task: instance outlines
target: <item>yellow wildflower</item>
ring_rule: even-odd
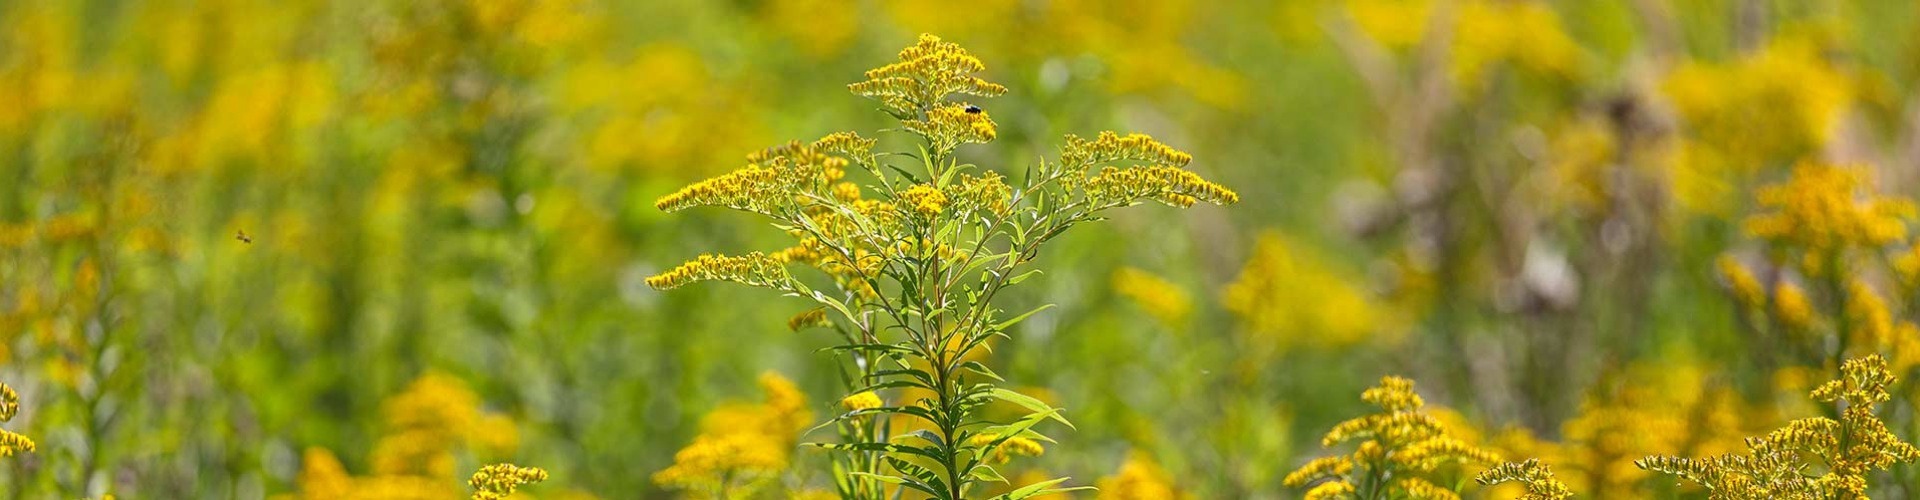
[[[1348,420],[1335,425],[1322,440],[1322,445],[1329,448],[1348,441],[1361,441],[1351,455],[1319,458],[1299,468],[1282,479],[1286,486],[1297,488],[1316,482],[1325,481],[1308,493],[1312,497],[1327,484],[1352,483],[1368,477],[1386,477],[1394,479],[1384,485],[1375,480],[1365,482],[1372,491],[1355,492],[1349,487],[1333,487],[1350,495],[1383,496],[1406,496],[1412,498],[1454,498],[1451,491],[1437,486],[1426,478],[1445,465],[1460,463],[1490,463],[1500,461],[1496,453],[1469,444],[1449,434],[1440,420],[1422,410],[1425,401],[1413,391],[1413,382],[1407,378],[1383,377],[1378,385],[1363,392],[1362,399],[1379,408],[1380,412]]]
[[[915,45],[905,48],[899,53],[898,62],[867,71],[865,81],[849,85],[849,89],[857,95],[880,100],[886,108],[896,116],[912,116],[932,107],[950,94],[961,94],[985,97],[992,97],[1004,94],[1007,88],[971,75],[984,70],[985,66],[981,61],[956,44],[942,41],[939,37],[922,34]]]
[[[471,500],[504,500],[514,493],[518,486],[542,482],[548,478],[548,474],[545,470],[535,467],[520,467],[512,464],[503,463],[486,466],[475,472],[469,480],[469,485],[475,490]]]
[[[953,200],[956,210],[963,218],[969,214],[989,215],[1004,218],[1010,213],[1011,189],[1000,174],[993,172],[989,172],[977,177],[962,173],[957,183],[950,188],[952,192],[948,197]]]
[[[900,194],[900,201],[904,206],[911,207],[913,211],[924,217],[933,217],[940,214],[948,201],[947,196],[939,190],[931,186],[923,184],[919,184],[911,187]]]
[[[788,320],[788,325],[790,330],[797,332],[804,329],[814,327],[826,327],[832,325],[826,318],[826,312],[824,308],[814,308],[797,314]]]
[[[752,252],[744,256],[702,255],[665,273],[647,278],[646,283],[655,289],[664,290],[680,287],[694,282],[712,280],[737,282],[749,285],[775,287],[782,286],[791,278],[781,261],[760,252]]]
[[[990,142],[997,137],[997,125],[984,110],[974,105],[961,103],[949,103],[927,109],[925,119],[909,119],[903,121],[905,128],[927,137],[932,144],[931,149],[937,154],[944,155],[960,144],[981,144]]]
[[[1029,438],[1017,436],[1002,439],[1001,435],[992,433],[974,434],[965,444],[986,453],[990,462],[1001,464],[1007,463],[1015,456],[1039,456],[1044,454],[1044,448],[1039,442]],[[995,446],[994,441],[1001,441]]]
[[[841,400],[841,405],[846,411],[851,412],[878,408],[884,406],[884,401],[875,393],[871,391],[866,391],[848,396]]]
[[[748,165],[734,171],[695,183],[656,200],[655,207],[670,212],[698,206],[716,206],[769,215],[808,206],[809,202],[803,199],[797,200],[795,194],[828,194],[829,186],[844,177],[848,160],[795,140],[748,155]]]
[[[1882,357],[1872,355],[1846,361],[1841,368],[1842,377],[1811,390],[1813,400],[1835,405],[1841,418],[1814,417],[1795,421],[1762,437],[1748,439],[1746,452],[1700,459],[1653,455],[1635,463],[1643,469],[1670,474],[1703,485],[1728,498],[1864,498],[1868,472],[1886,470],[1896,463],[1910,463],[1920,459],[1920,450],[1893,435],[1875,413],[1874,407],[1891,399],[1887,390],[1896,380]],[[1809,456],[1824,466],[1824,473],[1816,476],[1806,472],[1816,470]]]
[[[1878,197],[1866,192],[1869,186],[1860,169],[1813,163],[1803,163],[1795,169],[1791,179],[1784,183],[1761,188],[1758,193],[1759,203],[1771,211],[1750,217],[1745,222],[1746,231],[1755,237],[1779,243],[1790,243],[1812,254],[1820,255],[1855,247],[1880,247],[1902,240],[1907,234],[1905,219],[1916,211],[1912,202],[1902,198]]]
[[[1187,208],[1201,201],[1222,205],[1237,203],[1239,198],[1236,192],[1207,180],[1190,171],[1173,166],[1153,165],[1142,167],[1126,168],[1106,167],[1084,180],[1084,187],[1091,203],[1096,207],[1107,207],[1133,204],[1145,200],[1152,200],[1176,207]]]
[[[1191,155],[1160,142],[1148,135],[1136,133],[1123,136],[1111,131],[1100,132],[1092,141],[1068,134],[1060,159],[1069,168],[1085,168],[1120,161],[1128,161],[1184,167],[1192,161]]]

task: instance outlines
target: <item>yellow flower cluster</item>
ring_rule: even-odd
[[[913,117],[941,102],[948,94],[960,94],[994,98],[1005,93],[1007,88],[972,75],[986,68],[981,61],[956,44],[942,41],[938,36],[923,34],[915,45],[907,47],[899,53],[898,62],[867,71],[865,81],[849,85],[849,89],[856,95],[880,100],[887,109],[897,117]]]
[[[1482,472],[1474,478],[1477,483],[1484,485],[1493,485],[1512,482],[1522,484],[1527,491],[1518,500],[1563,500],[1572,497],[1570,489],[1563,483],[1556,479],[1550,468],[1536,459],[1530,458],[1523,462],[1508,462]]]
[[[469,484],[474,490],[471,500],[504,500],[514,493],[519,486],[542,482],[548,478],[548,474],[545,470],[535,467],[522,467],[507,463],[500,463],[486,466],[475,472],[469,480]]]
[[[1111,281],[1115,292],[1133,301],[1156,319],[1169,326],[1182,324],[1192,310],[1191,299],[1179,286],[1161,277],[1140,269],[1129,267],[1124,267],[1115,271]]]
[[[647,278],[646,283],[655,289],[664,290],[680,287],[694,282],[710,280],[729,281],[755,286],[780,287],[791,279],[782,260],[759,252],[752,252],[742,256],[731,256],[704,254],[665,273]]]
[[[845,131],[830,134],[819,139],[811,144],[812,148],[816,150],[837,154],[859,162],[866,162],[873,157],[873,149],[877,143],[876,139],[863,138],[855,132]]]
[[[713,411],[702,421],[702,432],[693,442],[676,453],[673,465],[654,474],[653,481],[660,486],[681,491],[693,498],[734,498],[747,496],[786,469],[799,434],[813,418],[803,395],[789,380],[772,373],[760,376],[759,383],[766,397],[765,403],[754,405],[727,405]]]
[[[1085,180],[1084,187],[1091,203],[1096,207],[1126,206],[1144,200],[1154,200],[1174,207],[1187,208],[1203,200],[1220,206],[1239,202],[1238,194],[1225,187],[1207,180],[1192,172],[1178,167],[1159,165],[1125,168],[1107,167]]]
[[[36,445],[31,439],[23,435],[8,430],[0,429],[0,456],[12,456],[19,453],[27,453],[35,451]],[[9,422],[16,416],[19,409],[19,397],[13,388],[4,383],[0,383],[0,422]]]
[[[938,189],[926,184],[917,184],[909,188],[900,194],[899,200],[901,205],[909,208],[923,218],[931,218],[937,216],[941,213],[948,202],[947,195]]]
[[[1361,440],[1352,455],[1316,458],[1283,478],[1286,486],[1298,488],[1320,481],[1307,495],[1311,498],[1354,498],[1401,495],[1411,498],[1458,498],[1456,492],[1432,482],[1433,474],[1445,465],[1466,463],[1492,463],[1500,460],[1495,453],[1469,444],[1449,435],[1439,420],[1423,411],[1424,401],[1413,389],[1413,382],[1406,378],[1387,376],[1378,385],[1363,392],[1362,399],[1380,408],[1381,412],[1348,420],[1335,425],[1322,440],[1322,445],[1329,448],[1345,442]],[[1376,490],[1362,492],[1355,489],[1362,485]]]
[[[844,177],[848,159],[828,154],[825,150],[794,141],[749,155],[748,165],[732,172],[698,182],[657,200],[654,206],[661,210],[671,212],[698,206],[718,206],[767,215],[775,215],[787,210],[810,205],[803,195],[828,193],[829,187]],[[856,137],[848,138],[836,134],[822,140],[824,146],[838,148],[858,153],[856,147],[863,143]]]
[[[796,332],[811,327],[827,327],[832,325],[826,317],[826,312],[825,308],[813,308],[797,314],[790,318],[788,322],[789,329]]]
[[[1893,464],[1920,461],[1920,449],[1893,435],[1875,413],[1875,406],[1891,399],[1888,389],[1896,380],[1883,358],[1873,355],[1846,361],[1841,368],[1842,376],[1810,391],[1813,400],[1836,405],[1840,420],[1818,417],[1797,420],[1762,437],[1748,439],[1746,452],[1697,459],[1657,455],[1635,462],[1640,468],[1674,475],[1713,489],[1716,498],[1743,499],[1792,499],[1837,498],[1864,499],[1870,471],[1889,469]],[[1818,458],[1825,471],[1815,468],[1807,457]]]
[[[997,218],[1004,218],[1009,214],[1011,207],[1011,189],[1000,174],[993,172],[988,172],[978,177],[961,173],[958,182],[948,188],[951,192],[947,197],[953,200],[959,217],[990,214]]]
[[[1191,155],[1167,145],[1146,134],[1135,133],[1122,136],[1112,131],[1103,131],[1092,141],[1070,134],[1066,136],[1060,160],[1069,168],[1086,168],[1111,162],[1128,161],[1184,167],[1192,161]]]
[[[966,441],[967,446],[975,448],[978,452],[986,455],[988,462],[998,464],[1008,463],[1015,456],[1039,456],[1045,453],[1044,447],[1037,441],[1030,438],[1018,436],[1010,437],[1003,440],[1000,434],[989,433],[975,434]],[[997,446],[993,443],[1000,440]]]
[[[902,122],[905,128],[929,139],[933,153],[941,155],[947,154],[960,144],[984,144],[997,138],[997,125],[984,110],[974,105],[962,103],[940,104],[925,111],[925,119],[907,119]]]
[[[1113,475],[1103,478],[1096,483],[1099,493],[1095,500],[1181,500],[1191,497],[1176,489],[1170,476],[1150,457],[1136,452],[1130,455]]]
[[[848,396],[841,400],[841,405],[844,410],[851,412],[879,408],[884,406],[884,402],[874,391],[866,391]]]
[[[1758,192],[1758,203],[1772,211],[1749,217],[1744,224],[1749,235],[1778,243],[1790,244],[1806,251],[1814,260],[1804,264],[1812,274],[1818,274],[1822,261],[1832,252],[1853,248],[1881,247],[1901,240],[1907,236],[1906,220],[1914,215],[1915,205],[1907,199],[1876,196],[1867,190],[1868,186],[1860,169],[1816,163],[1803,163],[1795,169],[1790,180],[1782,184],[1763,187]]]

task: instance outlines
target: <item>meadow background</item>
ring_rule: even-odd
[[[721,209],[663,215],[652,200],[690,182],[740,166],[745,154],[779,142],[886,126],[890,119],[844,89],[924,31],[967,46],[1011,92],[985,103],[1001,125],[996,143],[962,150],[965,159],[1017,173],[1068,134],[1140,130],[1193,154],[1193,169],[1243,195],[1230,207],[1132,210],[1067,236],[1040,257],[1047,272],[1007,302],[1056,303],[995,348],[991,363],[1012,382],[1068,412],[1079,428],[1016,468],[1097,483],[1129,464],[1197,498],[1297,498],[1279,479],[1313,455],[1331,424],[1367,412],[1357,394],[1386,374],[1408,375],[1459,430],[1514,457],[1541,456],[1588,499],[1699,495],[1632,466],[1642,455],[1725,451],[1808,408],[1804,389],[1832,377],[1832,366],[1796,356],[1767,306],[1744,310],[1729,267],[1751,268],[1769,284],[1800,282],[1778,248],[1742,229],[1760,186],[1785,181],[1801,161],[1858,165],[1879,196],[1920,195],[1920,5],[1908,0],[1304,0],[1200,2],[1154,0],[820,1],[369,0],[5,1],[0,13],[0,377],[21,391],[22,413],[5,427],[35,438],[38,451],[0,460],[0,496],[12,498],[326,498],[313,477],[352,476],[357,485],[459,496],[466,472],[497,459],[545,467],[554,478],[525,492],[539,498],[671,498],[651,481],[718,406],[762,399],[755,379],[768,370],[793,380],[823,415],[841,392],[820,332],[788,332],[786,320],[806,307],[762,290],[711,282],[661,294],[643,280],[705,251],[776,248],[785,236]],[[1904,233],[1860,279],[1886,297],[1892,325],[1918,314]],[[1920,357],[1920,332],[1900,328],[1886,350],[1905,380]],[[1890,409],[1896,434],[1916,437],[1915,392],[1903,388]],[[800,449],[789,481],[824,485],[824,455]],[[1813,324],[1846,323],[1836,300],[1811,284]],[[1901,465],[1885,494],[1912,499],[1920,471]]]

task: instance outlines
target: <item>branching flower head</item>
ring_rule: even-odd
[[[1759,203],[1772,211],[1747,218],[1745,225],[1747,232],[1756,237],[1779,243],[1791,244],[1815,256],[1851,248],[1877,248],[1900,241],[1907,236],[1906,219],[1914,216],[1915,208],[1911,201],[1899,198],[1880,197],[1871,193],[1860,169],[1815,163],[1806,163],[1796,167],[1791,178],[1783,184],[1762,187],[1758,194]],[[1820,265],[1818,261],[1812,261],[1808,267]]]
[[[888,111],[898,117],[912,117],[941,102],[951,93],[993,98],[1006,93],[1005,87],[973,75],[985,69],[984,63],[956,44],[943,41],[937,36],[922,34],[915,45],[902,49],[897,62],[865,72],[866,80],[848,86],[854,94],[880,100]]]
[[[1307,495],[1311,498],[1363,498],[1384,493],[1401,495],[1410,498],[1457,498],[1457,492],[1436,483],[1435,473],[1449,464],[1498,462],[1498,455],[1448,435],[1438,419],[1422,411],[1425,402],[1414,390],[1410,379],[1389,376],[1382,379],[1378,385],[1363,392],[1362,399],[1379,408],[1381,412],[1345,421],[1334,426],[1322,440],[1322,445],[1329,448],[1350,441],[1360,441],[1352,455],[1319,458],[1309,462],[1286,476],[1283,481],[1287,486],[1296,488],[1319,482]],[[1361,485],[1374,490],[1359,491]]]
[[[469,480],[469,484],[474,490],[471,500],[504,500],[514,493],[519,486],[542,482],[548,478],[548,474],[545,470],[535,467],[523,467],[506,463],[486,466],[475,472]]]
[[[1822,385],[1812,391],[1813,400],[1840,405],[1840,420],[1819,417],[1796,420],[1762,437],[1748,439],[1748,452],[1699,459],[1667,456],[1649,457],[1636,462],[1640,468],[1670,474],[1708,487],[1715,499],[1768,499],[1865,498],[1869,472],[1887,470],[1897,463],[1910,463],[1920,459],[1920,450],[1892,434],[1874,412],[1875,405],[1889,400],[1888,388],[1895,380],[1882,357],[1873,355],[1844,362],[1841,378]],[[1810,463],[1809,456],[1820,459]]]

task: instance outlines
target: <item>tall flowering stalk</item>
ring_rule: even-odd
[[[1796,420],[1762,437],[1747,439],[1748,452],[1703,458],[1653,456],[1635,462],[1640,468],[1672,475],[1707,487],[1710,498],[1735,500],[1754,499],[1866,499],[1872,472],[1889,470],[1893,465],[1920,461],[1920,450],[1892,433],[1875,412],[1875,407],[1892,399],[1889,389],[1897,380],[1882,356],[1872,355],[1844,362],[1841,377],[1813,389],[1810,397],[1835,409],[1840,418],[1815,417]]]
[[[792,328],[826,328],[838,333],[842,342],[828,350],[843,358],[848,391],[842,402],[845,411],[825,424],[838,427],[842,442],[816,444],[839,452],[835,474],[841,498],[878,499],[903,490],[947,500],[971,499],[982,483],[1007,481],[994,467],[1012,455],[1037,453],[1046,437],[1034,429],[1046,420],[1068,423],[1057,408],[996,384],[1002,379],[977,358],[982,349],[1045,306],[1010,315],[993,304],[1002,291],[1036,274],[1032,264],[1042,245],[1080,223],[1098,220],[1106,210],[1152,201],[1179,207],[1237,202],[1237,194],[1184,168],[1192,157],[1144,135],[1104,132],[1092,139],[1069,136],[1056,160],[1042,160],[1011,178],[989,168],[960,162],[954,152],[963,145],[990,143],[998,128],[986,111],[955,96],[995,97],[1007,89],[976,76],[985,66],[961,47],[925,34],[893,63],[870,71],[850,91],[875,100],[915,139],[913,151],[876,151],[877,140],[842,131],[810,143],[793,142],[750,155],[744,168],[695,184],[660,199],[656,207],[670,212],[698,206],[719,206],[762,215],[797,240],[793,246],[775,252],[703,256],[648,280],[651,287],[669,289],[704,280],[729,281],[777,290],[820,306],[789,321]],[[1061,478],[1017,487],[995,498],[1015,499],[1063,491]],[[1007,421],[989,421],[976,410],[996,400],[1024,408],[1024,416]]]
[[[1286,476],[1282,482],[1290,488],[1308,488],[1302,497],[1309,500],[1368,500],[1382,498],[1459,499],[1458,491],[1446,477],[1464,464],[1488,464],[1500,461],[1496,454],[1450,436],[1439,420],[1424,411],[1425,401],[1414,391],[1411,379],[1389,376],[1362,393],[1362,399],[1378,408],[1379,412],[1347,420],[1335,425],[1322,440],[1323,447],[1330,448],[1349,442],[1358,442],[1352,454],[1327,456],[1311,460]]]

